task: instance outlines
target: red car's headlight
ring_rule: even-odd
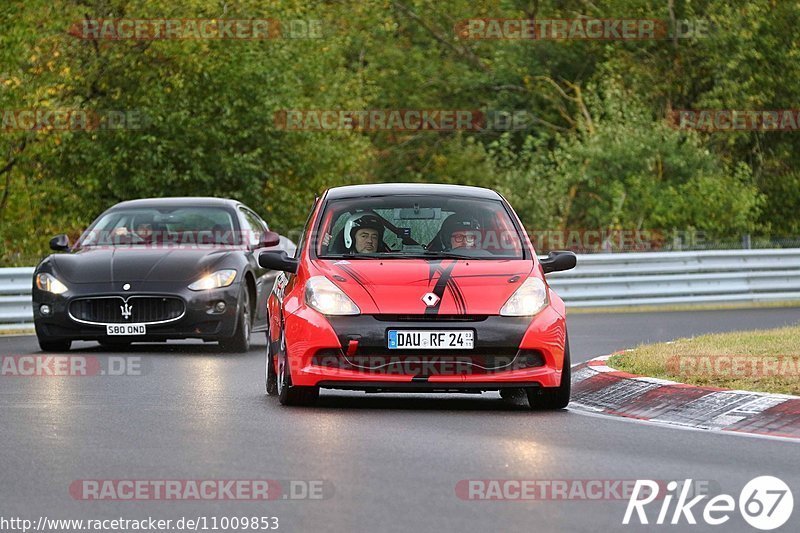
[[[325,315],[356,315],[360,314],[360,309],[343,291],[327,278],[323,276],[314,276],[307,281],[305,289],[305,298],[309,306]]]
[[[547,289],[543,281],[539,278],[531,277],[526,280],[512,295],[503,306],[500,311],[500,315],[505,316],[532,316],[538,313],[548,305]]]

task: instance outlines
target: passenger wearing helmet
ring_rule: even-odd
[[[345,231],[345,245],[348,251],[352,253],[374,253],[384,251],[383,236],[385,227],[378,217],[371,215],[362,215],[352,221],[352,227]]]
[[[457,214],[453,214],[444,221],[440,233],[443,250],[466,249],[477,249],[480,243],[481,231],[480,223],[476,219],[458,216]]]

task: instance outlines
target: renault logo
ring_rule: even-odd
[[[429,292],[422,296],[422,300],[428,307],[432,307],[438,304],[440,298],[435,294]]]

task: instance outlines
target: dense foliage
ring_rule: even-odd
[[[30,264],[46,253],[49,236],[64,231],[74,236],[105,208],[120,200],[144,196],[217,195],[241,199],[259,211],[276,230],[288,232],[302,225],[314,195],[332,185],[367,182],[406,181],[464,183],[498,188],[516,206],[525,223],[534,228],[601,228],[701,230],[714,239],[736,238],[745,233],[776,238],[800,234],[800,132],[694,132],[671,127],[665,117],[674,109],[789,109],[798,107],[800,48],[794,30],[800,21],[798,3],[780,0],[729,2],[722,0],[467,0],[329,1],[325,2],[242,0],[6,0],[0,6],[0,109],[123,111],[139,121],[133,129],[80,131],[0,129],[0,266]],[[651,18],[675,25],[680,20],[706,20],[710,29],[704,37],[627,41],[591,40],[471,40],[458,38],[454,29],[460,19],[481,18]],[[525,121],[509,131],[285,131],[275,125],[274,113],[288,109],[472,109],[524,113]],[[67,30],[81,18],[321,20],[320,38],[253,40],[96,40],[75,38]]]

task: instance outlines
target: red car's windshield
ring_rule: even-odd
[[[462,256],[466,258],[480,258],[521,259],[525,257],[520,234],[504,204],[499,200],[429,195],[391,195],[393,196],[330,200],[326,205],[320,219],[315,250],[319,258],[331,258],[345,256],[395,258],[449,256]]]

